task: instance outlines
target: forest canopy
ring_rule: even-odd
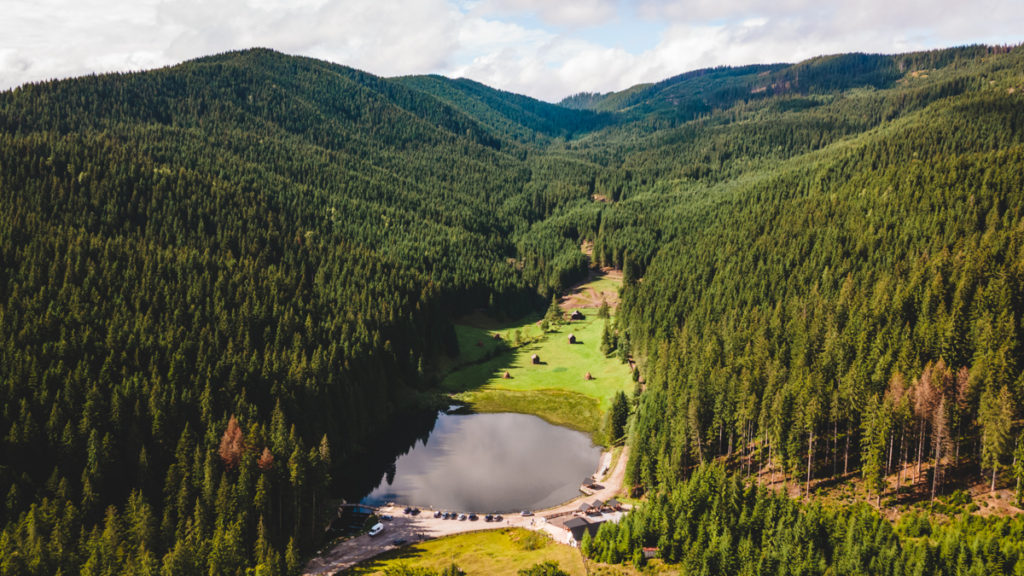
[[[459,354],[451,319],[473,310],[513,317],[542,310],[593,265],[623,269],[622,307],[606,331],[605,351],[638,361],[644,375],[634,400],[620,399],[615,424],[632,448],[627,477],[650,503],[618,528],[606,528],[587,548],[594,557],[631,562],[638,546],[658,546],[664,558],[692,567],[726,558],[689,558],[682,549],[694,542],[750,547],[779,525],[741,512],[774,509],[821,539],[792,548],[810,567],[843,555],[856,570],[881,573],[860,551],[842,549],[850,534],[875,534],[875,551],[914,567],[953,561],[948,549],[901,545],[866,503],[849,518],[760,491],[739,479],[763,468],[803,480],[805,493],[823,479],[862,478],[884,506],[890,497],[940,495],[953,472],[1009,487],[1024,471],[1016,398],[1024,397],[1022,356],[1024,149],[1024,50],[978,46],[892,56],[847,54],[794,64],[705,69],[610,95],[583,94],[556,106],[466,81],[429,76],[385,79],[345,67],[264,50],[232,52],[157,70],[24,85],[0,96],[0,574],[293,574],[322,541],[333,479],[377,427],[430,396],[440,358]],[[710,493],[728,494],[725,527],[688,517],[680,504]],[[960,553],[975,570],[991,570],[993,548],[1010,564],[1020,553],[998,538]],[[757,561],[788,567],[787,556],[766,552]],[[740,477],[708,465],[726,460]],[[991,533],[966,521],[963,533]]]

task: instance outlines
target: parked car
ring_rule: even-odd
[[[478,520],[478,516],[474,513],[471,513],[468,518],[471,521],[476,521]]]
[[[463,521],[464,521],[467,519],[467,515],[463,513],[464,514],[459,514],[458,519],[458,520]]]
[[[411,514],[413,509],[410,507],[405,507],[403,511],[406,514]]]
[[[384,526],[382,523],[378,523],[371,527],[368,533],[371,537],[379,534],[384,530]]]
[[[442,512],[440,511],[435,511],[433,515],[434,518],[441,518],[442,516]]]
[[[525,517],[532,516],[534,515],[532,511],[526,510],[525,510],[521,512],[521,516]]]
[[[498,514],[493,517],[495,522],[501,522],[503,519],[502,515]]]
[[[417,515],[421,513],[421,510],[418,508],[413,508],[411,512],[412,515]]]
[[[396,546],[400,546],[406,543],[407,541],[406,539],[402,538],[398,538],[392,541],[392,545]]]
[[[494,518],[495,517],[491,514],[486,514],[485,517],[485,522],[491,522]]]
[[[389,514],[382,514],[381,516],[380,514],[380,519],[385,521],[389,521],[393,520],[393,516]]]

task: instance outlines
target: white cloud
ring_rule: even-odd
[[[794,62],[820,55],[852,51],[892,53],[975,43],[1021,42],[1024,38],[1024,2],[987,0],[975,3],[944,0],[928,3],[918,0],[868,0],[858,3],[815,0],[784,0],[752,6],[745,0],[694,0],[676,1],[650,0],[637,6],[636,15],[665,24],[657,43],[645,51],[633,53],[558,36],[544,43],[521,48],[514,53],[489,54],[459,68],[455,71],[486,83],[521,91],[552,101],[574,92],[620,90],[639,83],[656,81],[690,70],[719,65]]]
[[[133,2],[90,0],[6,0],[9,5],[0,24],[0,89],[30,81],[94,72],[148,68],[228,50],[260,46],[332,60],[384,75],[430,72],[445,69],[457,46],[461,13],[444,0],[409,0],[382,2],[375,0],[306,0],[298,2],[279,0],[141,0]]]
[[[535,15],[546,23],[570,27],[583,27],[603,24],[613,20],[617,14],[617,0],[576,0],[572,1],[558,0],[484,0],[474,6],[476,11],[494,16],[515,16],[525,14]]]
[[[150,68],[223,51],[258,46],[330,60],[381,75],[436,73],[468,77],[496,87],[555,101],[574,92],[617,90],[705,66],[790,61],[841,51],[894,52],[980,42],[1020,42],[1024,37],[1024,2],[1020,0],[866,0],[856,3],[837,0],[780,0],[752,5],[746,0],[644,0],[637,4],[617,0],[162,0],[5,0],[0,25],[0,89],[38,80],[96,72]],[[623,42],[626,33],[646,35],[636,42]]]

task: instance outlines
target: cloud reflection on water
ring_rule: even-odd
[[[382,479],[381,484],[363,501],[372,505],[392,501],[442,509],[484,512],[495,511],[507,512],[525,509],[540,509],[566,501],[577,495],[580,481],[595,471],[600,451],[585,434],[549,424],[536,416],[505,413],[501,414],[440,415],[430,436],[430,442],[419,442],[414,449],[396,460],[394,478]]]

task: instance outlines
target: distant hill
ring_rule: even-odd
[[[878,55],[855,53],[818,57],[795,64],[756,65],[735,67],[725,66],[692,71],[655,83],[638,85],[619,92],[603,94],[581,94],[564,99],[560,104],[568,108],[612,112],[630,112],[639,117],[654,115],[678,121],[688,121],[715,110],[728,108],[737,103],[780,95],[800,95],[823,94],[865,87],[880,89],[888,88],[910,71],[944,67],[957,60],[970,61],[981,57],[989,50],[981,45],[898,55]]]
[[[613,115],[581,110],[574,110],[504,91],[497,90],[468,79],[453,80],[439,76],[409,76],[392,80],[407,87],[430,94],[460,110],[464,111],[503,137],[526,142],[536,142],[542,137],[567,139],[614,124],[617,120]]]

